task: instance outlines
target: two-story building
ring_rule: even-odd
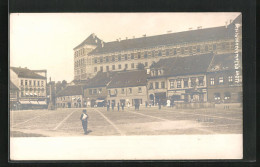
[[[57,93],[56,98],[56,107],[59,108],[79,108],[84,107],[83,92],[83,86],[81,85],[71,85],[73,86],[68,86],[59,92]]]
[[[84,99],[86,100],[87,106],[87,107],[91,107],[100,106],[98,107],[104,106],[106,105],[107,95],[107,86],[111,79],[114,74],[110,72],[98,72],[96,76],[88,80],[83,89],[84,95]]]
[[[124,104],[126,106],[132,106],[136,104],[137,103],[144,106],[147,101],[147,91],[146,86],[148,74],[147,74],[146,70],[136,70],[134,71],[125,71],[117,72],[112,78],[110,83],[108,84],[107,89],[108,93],[107,97],[108,103],[112,104],[113,103],[117,105],[119,103],[120,105]]]
[[[176,100],[181,100],[185,102],[207,102],[207,89],[206,78],[207,70],[211,62],[213,57],[213,53],[208,53],[210,54],[194,55],[195,56],[178,57],[163,59],[156,63],[152,65],[150,71],[151,75],[148,79],[148,84],[147,82],[148,90],[149,101],[156,104],[160,102],[165,105],[167,99]]]
[[[207,83],[208,101],[218,103],[222,103],[237,102],[241,103],[242,101],[242,57],[240,52],[239,55],[239,64],[237,69],[238,73],[236,72],[235,65],[234,60],[235,62],[235,55],[233,54],[229,54],[215,55],[208,69],[207,78]]]

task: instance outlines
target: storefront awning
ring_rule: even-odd
[[[44,101],[38,101],[38,104],[41,105],[46,105],[48,104]]]
[[[96,103],[104,102],[104,100],[96,100]]]
[[[29,101],[19,101],[21,105],[22,104],[31,104],[31,102]]]

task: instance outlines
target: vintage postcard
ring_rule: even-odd
[[[167,160],[236,159],[243,159],[243,128],[242,41],[242,13],[234,12],[218,13],[10,13],[10,77],[9,84],[10,160]]]

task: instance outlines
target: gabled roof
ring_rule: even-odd
[[[84,87],[85,88],[90,88],[101,87],[105,87],[110,81],[112,77],[115,73],[116,72],[98,72],[93,78],[89,79],[87,83]]]
[[[104,44],[103,48],[101,45],[92,51],[89,55],[93,55],[105,53],[111,53],[120,51],[124,50],[128,50],[144,48],[148,48],[158,46],[166,45],[179,44],[205,41],[223,39],[221,40],[227,39],[232,37],[234,36],[230,36],[229,32],[225,26],[220,26],[222,27],[218,27],[202,29],[186,31],[176,33],[172,33],[154,36],[146,37],[131,39],[123,40],[104,43]]]
[[[148,74],[147,76],[146,70],[139,70],[135,71],[127,71],[117,72],[117,74],[112,77],[112,79],[110,83],[109,83],[107,87],[110,88],[114,88],[131,87],[140,86],[144,86],[146,85]]]
[[[191,74],[204,73],[206,73],[209,66],[213,57],[213,53],[209,53],[209,54],[196,55],[183,57],[176,57],[164,59],[159,60],[157,63],[151,65],[151,69],[163,69],[164,73],[163,72],[163,76],[175,76]]]
[[[10,82],[10,90],[14,90],[19,91],[19,89],[11,80]]]
[[[100,45],[101,43],[101,41],[93,32],[89,37],[84,40],[84,41],[74,48],[74,50],[82,46],[87,45]]]
[[[210,65],[207,71],[210,72],[214,72],[228,70],[234,70],[235,68],[235,63],[234,65],[235,58],[235,54],[222,54],[218,55],[214,55],[214,56]],[[241,68],[240,67],[240,71],[242,67],[242,55],[243,54],[239,53],[239,64]]]
[[[72,86],[68,86],[64,88],[64,89],[59,92],[58,92],[56,96],[58,97],[63,96],[69,96],[78,95],[82,95],[83,93],[82,86],[80,85],[74,85]]]
[[[18,77],[25,78],[41,79],[46,79],[46,77],[44,77],[36,73],[32,70],[30,70],[26,68],[14,67],[10,67],[10,69],[14,71],[18,76]]]

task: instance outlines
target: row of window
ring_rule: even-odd
[[[81,55],[84,55],[85,51],[85,49],[83,48],[79,50],[74,53],[75,55],[75,57],[77,57]]]
[[[102,92],[102,88],[98,88],[100,89],[89,89],[89,94],[92,95],[101,94]]]
[[[124,67],[124,69],[121,64],[118,64],[117,67],[118,70],[127,69],[128,69],[128,64],[125,64]],[[131,67],[132,69],[137,68],[134,63],[131,63]],[[99,71],[103,72],[104,71],[104,67],[102,66],[100,66]],[[112,70],[116,70],[116,65],[112,65],[111,68],[112,66]],[[110,66],[106,66],[106,71],[110,71]],[[97,72],[98,71],[98,67],[94,67],[94,72]],[[144,66],[147,67],[148,67],[148,62],[145,62]]]
[[[42,91],[40,92],[44,92],[46,90],[43,88],[21,88],[21,91],[28,91],[33,92],[31,91],[37,92],[35,91],[39,92]]]
[[[177,88],[185,88],[199,86],[203,86],[205,85],[204,78],[203,76],[199,77],[193,77],[189,78],[177,79],[172,79],[168,80],[170,81],[170,89]]]
[[[127,88],[129,89],[125,88],[121,88],[121,89],[120,93],[123,94],[127,94],[125,93],[132,94],[133,88]],[[108,94],[111,95],[117,95],[118,94],[118,90],[116,89],[112,89],[114,90],[108,90]],[[138,87],[138,93],[142,93],[142,87]]]
[[[81,59],[80,59],[74,62],[74,66],[77,67],[79,67],[85,65],[86,62],[84,58],[83,58]]]
[[[165,82],[161,82],[160,85],[161,85],[159,88],[159,82],[154,82],[156,83],[150,82],[149,85],[149,89],[155,89],[153,88],[158,89],[160,88],[163,89],[165,88]]]
[[[164,56],[171,56],[179,54],[190,54],[202,52],[206,52],[218,50],[223,50],[230,49],[232,48],[234,43],[228,42],[222,42],[224,43],[212,44],[201,45],[182,47],[172,49],[158,50],[156,50],[147,52],[147,51],[140,53],[142,52],[128,54],[120,55],[122,54],[109,56],[102,57],[102,56],[98,58],[94,58],[93,63],[113,62],[118,61],[133,59],[149,58],[152,57],[159,56],[157,57]]]
[[[27,85],[32,86],[44,86],[45,82],[43,81],[39,82],[41,81],[31,80],[21,80],[20,83],[21,86],[26,85],[24,86],[29,86]]]
[[[44,96],[45,95],[43,90],[42,93],[37,92],[39,93],[30,93],[21,91],[21,97],[33,97]]]
[[[222,76],[218,76],[220,77],[216,78],[216,83],[215,82],[215,77],[211,77],[210,80],[210,84],[211,86],[215,85],[215,84],[221,85],[224,84],[224,77]],[[233,83],[234,81],[234,80],[233,76],[228,76],[227,80],[228,78],[227,82],[229,83]]]

